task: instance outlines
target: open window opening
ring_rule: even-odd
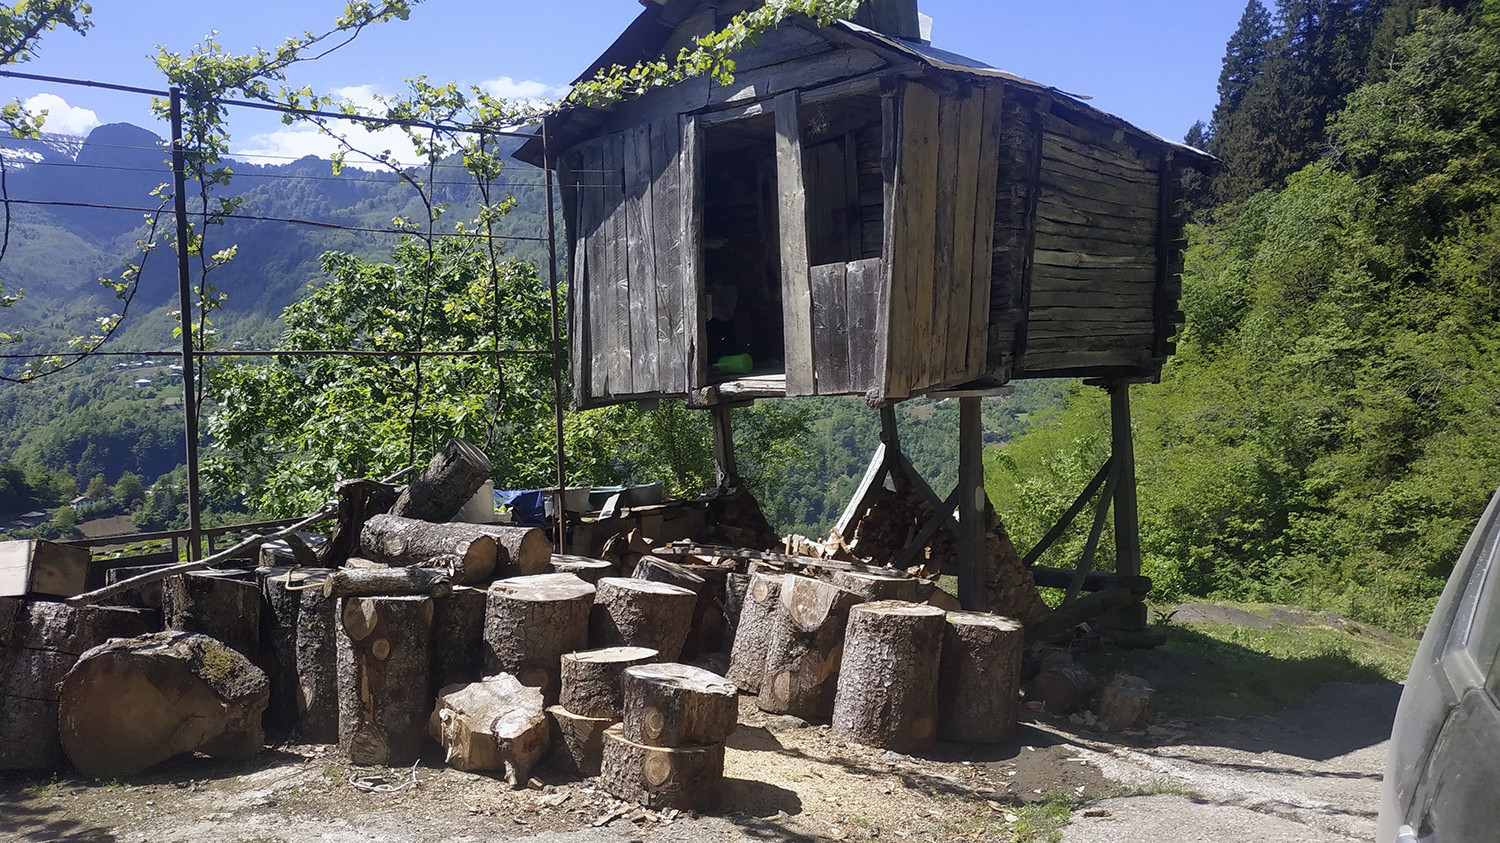
[[[753,375],[784,374],[785,368],[774,120],[769,114],[704,129],[704,214],[703,218],[704,306],[711,381],[726,381]]]
[[[882,166],[883,114],[880,95],[873,93],[847,97],[816,105],[804,105],[800,113],[803,144],[803,165],[806,196],[809,258],[813,267],[883,257],[884,229],[884,180]]]

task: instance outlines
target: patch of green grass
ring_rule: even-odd
[[[1152,704],[1154,717],[1215,716],[1237,717],[1262,713],[1297,704],[1324,683],[1337,681],[1373,683],[1403,680],[1415,654],[1417,641],[1402,639],[1389,642],[1321,626],[1260,630],[1234,625],[1166,623],[1166,644],[1152,651],[1112,652],[1084,660],[1106,684],[1117,671],[1144,676],[1156,691]]]
[[[1012,830],[1018,843],[1057,843],[1073,811],[1079,803],[1073,795],[1061,792],[1046,793],[1043,802],[1017,807],[1014,811],[1017,818]]]
[[[58,775],[54,773],[49,779],[44,781],[40,780],[34,781],[23,790],[24,797],[28,799],[36,799],[49,797],[57,793],[59,784]]]

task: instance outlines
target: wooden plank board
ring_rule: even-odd
[[[802,146],[797,93],[793,91],[776,97],[776,136],[778,215],[780,224],[781,268],[787,395],[792,396],[807,396],[815,394],[816,387],[813,366],[812,298],[809,273],[806,214],[806,193],[803,181]]]
[[[1157,183],[1154,175],[1138,167],[1079,155],[1048,142],[1052,136],[1044,136],[1043,146],[1044,156],[1049,168],[1079,178],[1090,180],[1101,180],[1114,186],[1127,189],[1137,187],[1152,187]]]
[[[624,205],[627,242],[627,298],[629,305],[630,361],[629,386],[615,393],[643,394],[657,392],[658,361],[656,251],[652,194],[651,127],[643,124],[624,136],[623,151],[625,200]]]
[[[893,328],[891,358],[891,398],[905,398],[931,384],[923,383],[933,351],[933,284],[938,167],[938,131],[940,104],[938,94],[913,81],[904,87],[901,126],[900,173],[896,199],[898,228],[891,258],[900,268],[893,275]]]
[[[1032,289],[1053,289],[1057,290],[1074,289],[1110,289],[1133,290],[1144,289],[1154,284],[1155,266],[1142,266],[1134,268],[1124,268],[1112,266],[1098,267],[1065,267],[1043,266],[1038,268]]]
[[[682,207],[682,238],[683,283],[681,287],[683,323],[686,340],[686,367],[689,390],[705,387],[708,383],[706,320],[701,312],[705,287],[704,264],[701,252],[704,212],[704,171],[701,129],[697,117],[685,117],[680,120],[681,148],[679,173],[683,198]]]
[[[607,373],[605,394],[615,396],[631,394],[631,351],[628,246],[624,185],[624,133],[610,135],[604,151],[605,188],[604,193],[604,259],[600,289],[602,317],[605,323],[605,340],[602,350]]]
[[[650,141],[655,262],[656,298],[658,311],[656,324],[657,366],[656,376],[657,392],[675,395],[685,394],[688,389],[686,350],[687,340],[684,319],[684,289],[690,282],[684,272],[683,205],[681,183],[681,132],[677,118],[669,118],[652,123]]]
[[[1115,148],[1107,149],[1081,142],[1068,134],[1050,131],[1044,135],[1043,152],[1047,157],[1067,161],[1084,168],[1107,167],[1117,171],[1139,174],[1146,181],[1156,172],[1157,162],[1154,156],[1142,156],[1138,150],[1131,150],[1129,154],[1120,154]],[[1055,124],[1048,123],[1049,127]]]
[[[1049,162],[1044,161],[1041,182],[1048,191],[1063,194],[1070,202],[1074,196],[1089,199],[1096,203],[1107,203],[1128,208],[1144,208],[1154,215],[1157,210],[1158,192],[1155,186],[1134,186],[1127,188],[1113,186],[1094,179],[1076,177],[1052,168]]]
[[[952,384],[966,382],[982,374],[982,369],[970,372],[970,346],[975,334],[972,315],[976,287],[983,289],[987,300],[991,261],[987,249],[981,257],[975,247],[979,218],[992,219],[994,208],[993,193],[982,189],[985,122],[985,88],[979,87],[971,90],[970,96],[960,102],[958,143],[959,166],[953,239],[953,271],[955,279],[949,311],[949,330],[944,382]],[[990,222],[982,228],[988,240],[992,226]]]
[[[1155,300],[1154,291],[1126,292],[1093,289],[1075,290],[1061,290],[1039,287],[1033,290],[1032,299],[1033,311],[1061,307],[1130,309],[1143,313],[1153,311]]]
[[[1123,127],[1085,116],[1081,113],[1069,111],[1067,106],[1054,101],[1049,110],[1041,113],[1042,127],[1047,134],[1071,141],[1088,149],[1096,156],[1117,158],[1122,162],[1143,161],[1146,157],[1144,150],[1146,141],[1133,137],[1126,133]]]
[[[1086,254],[1070,251],[1056,251],[1037,248],[1033,254],[1034,265],[1068,268],[1116,268],[1128,270],[1154,270],[1156,265],[1154,260],[1134,255],[1124,256],[1106,256]]]
[[[1100,257],[1134,257],[1145,263],[1156,264],[1158,247],[1156,243],[1148,244],[1119,243],[1106,240],[1100,240],[1089,237],[1090,232],[1085,229],[1076,229],[1070,233],[1060,233],[1039,227],[1036,236],[1036,249],[1046,251],[1078,252]]]
[[[940,106],[938,202],[934,264],[934,319],[933,352],[925,381],[929,384],[947,384],[962,381],[962,365],[966,358],[968,330],[967,308],[972,281],[973,183],[977,173],[978,134],[972,95],[962,99],[947,97]],[[982,91],[979,111],[982,116]]]
[[[879,287],[883,293],[876,303],[872,388],[867,393],[870,399],[882,401],[893,391],[892,354],[898,322],[892,317],[898,293],[895,287],[896,269],[899,263],[895,250],[898,211],[896,201],[900,169],[899,141],[901,117],[900,102],[894,95],[882,96],[881,165],[883,200],[883,217]]]
[[[884,261],[878,258],[850,262],[846,267],[845,290],[849,369],[848,391],[869,394],[881,388],[883,372],[878,368],[880,334],[877,327],[878,315],[882,308],[884,289]]]
[[[977,171],[975,176],[974,217],[973,225],[970,300],[968,304],[968,329],[966,355],[962,370],[966,380],[981,377],[988,369],[989,315],[994,279],[993,243],[1000,161],[1004,95],[1004,86],[996,85],[983,89],[983,107],[980,115]]]
[[[1156,227],[1154,223],[1141,220],[1127,220],[1096,214],[1090,214],[1076,209],[1063,206],[1054,201],[1049,201],[1039,209],[1038,232],[1070,237],[1085,236],[1091,240],[1148,247],[1156,242]]]
[[[586,153],[583,177],[586,187],[582,195],[582,236],[584,240],[584,260],[581,273],[583,280],[579,293],[584,303],[582,318],[586,320],[590,360],[588,370],[588,403],[597,407],[596,399],[608,394],[609,367],[607,347],[613,336],[608,331],[607,302],[608,288],[605,282],[606,247],[605,196],[611,175],[605,171],[606,161],[605,153],[610,138],[602,138],[589,144]]]
[[[849,345],[846,304],[846,266],[843,262],[816,266],[811,268],[811,285],[813,316],[813,362],[817,395],[836,395],[847,391],[849,382]]]

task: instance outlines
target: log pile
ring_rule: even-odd
[[[733,684],[715,674],[685,665],[669,663],[628,668],[622,677],[623,721],[604,731],[601,783],[614,796],[652,809],[707,810],[715,805],[723,773],[724,743],[737,726],[737,692]]]
[[[602,760],[604,731],[621,720],[623,703],[621,677],[626,669],[655,661],[659,654],[654,649],[625,646],[570,653],[561,658],[560,702],[548,709],[557,739],[554,744],[553,758],[556,765],[566,771],[587,776],[598,775]]]

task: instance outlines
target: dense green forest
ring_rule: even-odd
[[[1437,3],[1284,0],[1273,15],[1252,0],[1226,55],[1213,125],[1196,127],[1192,138],[1224,158],[1224,170],[1210,183],[1192,185],[1199,205],[1184,274],[1186,324],[1160,384],[1133,390],[1144,560],[1160,599],[1205,595],[1333,608],[1408,633],[1419,632],[1485,501],[1500,481],[1500,143],[1500,2]],[[1107,455],[1107,403],[1099,391],[1079,388],[1046,425],[986,455],[989,491],[1022,545],[1034,540]]]

